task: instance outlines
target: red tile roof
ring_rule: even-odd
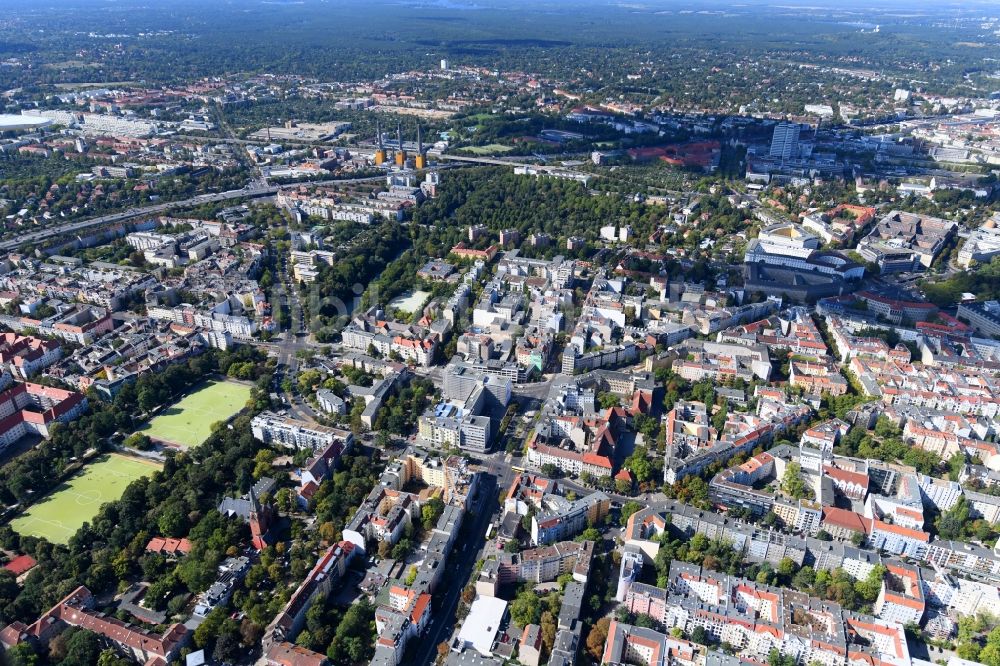
[[[870,530],[871,521],[857,513],[847,510],[834,507],[823,507],[823,518],[822,522],[829,525],[867,534]]]
[[[149,552],[160,553],[168,555],[177,555],[181,554],[185,555],[190,553],[192,546],[190,541],[186,538],[177,539],[175,538],[168,538],[154,537],[147,543],[146,550]]]
[[[272,644],[268,649],[265,656],[268,664],[275,666],[321,666],[328,663],[327,656],[294,644],[282,641]]]

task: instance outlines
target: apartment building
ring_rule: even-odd
[[[668,662],[667,636],[653,630],[621,623],[616,620],[612,620],[608,630],[608,636],[601,661],[602,664],[638,664],[642,666],[662,666]]]
[[[216,607],[228,603],[236,586],[244,577],[250,566],[250,560],[244,556],[226,558],[218,567],[218,575],[215,581],[207,589],[200,593],[196,599],[193,614],[200,618],[206,618]]]
[[[836,603],[811,598],[800,592],[767,586],[681,562],[672,562],[663,624],[690,632],[701,626],[713,640],[731,644],[739,655],[752,656],[767,654],[774,650],[797,661],[837,664],[861,662],[890,666],[908,666],[911,662],[903,627],[896,622],[845,611]]]
[[[8,315],[0,315],[0,323],[17,332],[37,331],[41,335],[63,339],[81,345],[88,345],[98,337],[113,330],[114,326],[109,311],[102,307],[82,305],[75,305],[61,310],[55,315],[44,320],[37,320],[30,317],[16,317]]]
[[[282,642],[293,642],[304,624],[306,614],[315,602],[323,603],[335,584],[341,581],[355,552],[355,545],[344,540],[330,546],[319,558],[314,566],[298,588],[294,591],[286,604],[265,629],[262,641],[263,650],[267,651],[272,645]]]
[[[872,548],[898,555],[902,555],[918,559],[926,559],[929,553],[930,535],[921,530],[886,522],[875,517],[872,522],[868,541]]]
[[[437,348],[437,341],[432,332],[422,327],[397,325],[390,322],[370,322],[356,318],[342,333],[342,344],[346,347],[365,352],[372,347],[385,357],[395,353],[405,361],[410,360],[423,367],[430,367]]]
[[[147,307],[147,316],[154,320],[167,321],[186,326],[202,328],[212,331],[227,333],[237,339],[244,340],[252,340],[260,329],[258,322],[246,316],[230,314],[226,306],[228,302],[224,302],[214,308],[202,308],[189,305],[182,305],[174,307],[154,306]]]
[[[696,382],[706,378],[721,382],[731,381],[740,378],[748,382],[758,379],[767,381],[772,370],[767,348],[761,345],[747,345],[688,340],[680,345],[681,358],[674,362],[673,369],[679,375],[689,381]]]
[[[251,422],[251,429],[254,437],[267,444],[276,443],[289,448],[306,449],[319,452],[338,442],[342,443],[343,450],[348,450],[353,442],[353,435],[349,431],[310,423],[282,416],[266,410],[254,417]]]
[[[957,317],[961,320],[967,321],[975,330],[982,335],[991,337],[1000,336],[1000,301],[986,301],[985,302],[963,303],[958,304]]]
[[[552,465],[568,474],[590,474],[594,476],[607,477],[613,475],[615,451],[625,423],[626,413],[621,407],[614,407],[594,416],[548,415],[539,421],[529,438],[527,456],[528,464],[538,469],[548,465]]]
[[[0,338],[0,367],[5,368],[15,377],[22,380],[26,380],[62,359],[62,348],[58,342],[29,336],[22,336],[15,333],[1,333]]]
[[[540,545],[550,544],[571,538],[583,530],[589,525],[595,524],[604,518],[610,510],[610,497],[599,491],[571,501],[563,497],[550,497],[543,503],[543,507],[531,519],[531,540],[533,544]]]
[[[369,542],[378,541],[396,542],[407,524],[419,515],[421,506],[429,496],[425,492],[419,495],[402,491],[412,481],[418,481],[440,491],[440,495],[446,506],[441,520],[450,525],[445,519],[459,522],[472,497],[478,492],[480,473],[470,470],[466,461],[457,455],[443,459],[412,446],[384,471],[378,483],[355,513],[343,532],[343,538],[364,552]],[[454,536],[449,536],[449,548]]]
[[[577,542],[571,541],[562,541],[546,546],[525,550],[514,554],[502,553],[497,561],[497,579],[499,584],[528,581],[536,584],[555,580],[564,574],[569,573],[573,575],[574,580],[585,583],[589,574],[590,564],[593,557],[594,542],[590,541]]]
[[[790,362],[789,381],[791,386],[802,389],[808,393],[819,395],[826,393],[832,396],[840,396],[846,394],[849,386],[847,381],[841,374],[837,366],[830,362],[813,362],[794,360]]]
[[[51,425],[57,422],[64,423],[72,421],[84,413],[88,406],[87,398],[80,393],[32,383],[16,383],[0,393],[0,452],[26,435],[33,434],[48,438]]]
[[[958,367],[938,368],[866,357],[854,357],[848,366],[857,378],[866,394],[880,398],[885,403],[891,405],[907,405],[963,415],[982,416],[994,418],[1000,413],[1000,382],[995,378],[976,369]]]
[[[883,620],[896,622],[902,625],[921,623],[926,607],[923,582],[919,568],[899,562],[885,562],[886,571],[878,598],[873,606],[874,615]]]
[[[453,362],[445,369],[443,396],[445,400],[429,408],[418,420],[418,431],[421,442],[436,448],[456,447],[482,452],[487,450],[492,442],[492,423],[491,416],[503,413],[511,397],[511,381],[494,375],[483,374],[471,365]]]
[[[46,646],[56,636],[69,627],[75,627],[98,635],[142,663],[168,663],[180,658],[180,652],[188,643],[191,633],[183,624],[172,624],[159,634],[119,620],[96,610],[97,603],[93,594],[85,586],[79,586],[29,626],[17,620],[0,631],[0,643],[8,650],[21,643],[28,642],[38,649]]]

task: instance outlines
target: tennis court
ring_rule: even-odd
[[[41,537],[53,543],[65,544],[84,523],[92,520],[103,504],[120,499],[127,486],[134,480],[149,475],[163,467],[157,463],[116,454],[110,454],[86,465],[83,470],[34,504],[23,514],[11,522],[12,528],[21,535]]]
[[[156,416],[139,430],[153,439],[183,447],[197,446],[206,440],[211,433],[211,425],[216,422],[227,420],[242,409],[250,398],[251,392],[250,387],[242,384],[225,381],[209,381]]]

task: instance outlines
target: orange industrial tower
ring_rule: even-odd
[[[395,154],[395,163],[397,167],[405,167],[407,156],[403,146],[401,130],[401,125],[397,123],[397,150]]]
[[[375,164],[380,166],[386,162],[386,152],[382,140],[382,135],[380,125],[377,120],[376,127],[376,139]]]
[[[417,132],[417,152],[414,163],[415,168],[419,170],[426,168],[427,160],[422,141],[422,128],[418,123]]]

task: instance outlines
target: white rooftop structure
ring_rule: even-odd
[[[38,129],[52,124],[52,120],[47,118],[34,116],[4,114],[0,114],[0,132],[6,131],[25,130]]]
[[[494,640],[507,611],[507,602],[499,598],[479,596],[475,599],[459,633],[458,640],[460,645],[464,647],[471,647],[484,656],[491,656]]]
[[[1000,253],[1000,213],[996,213],[980,227],[971,231],[958,253],[957,263],[961,266],[967,268],[973,260],[981,262],[988,262]]]
[[[821,244],[819,238],[798,225],[790,224],[776,224],[761,229],[757,239],[762,249],[767,253],[785,256],[793,256],[803,258],[810,256],[812,252],[819,249]]]

